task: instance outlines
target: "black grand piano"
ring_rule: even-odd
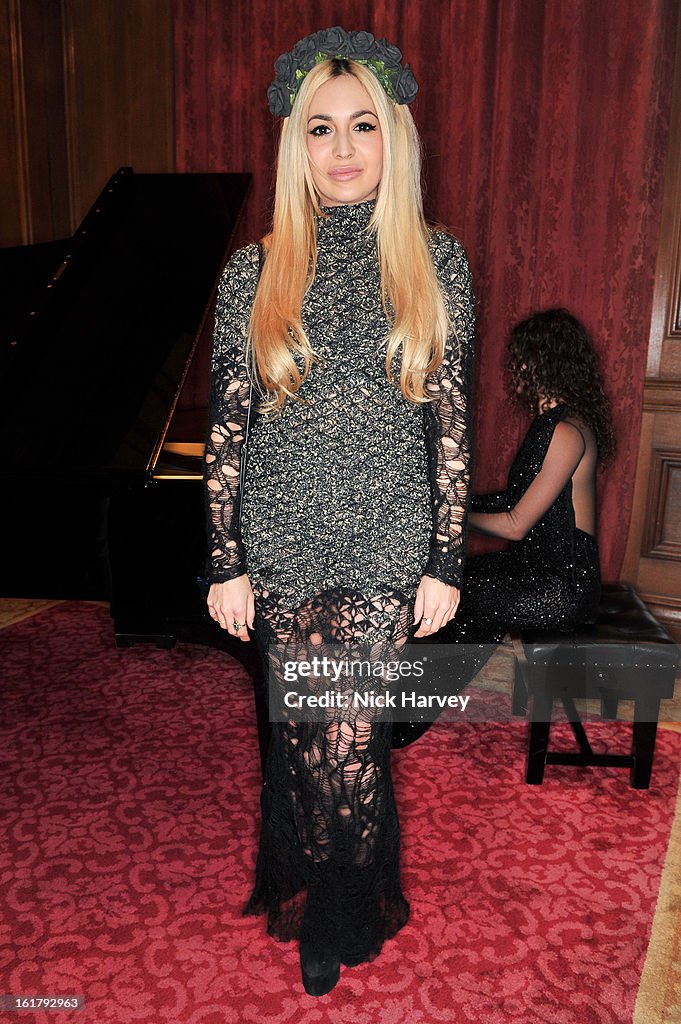
[[[0,503],[0,596],[110,601],[115,641],[120,647],[146,641],[171,648],[177,641],[205,643],[225,650],[242,661],[254,678],[262,755],[270,730],[261,689],[262,675],[254,644],[231,638],[210,619],[195,581],[203,567],[205,539],[202,484],[202,456],[206,429],[213,304],[221,271],[234,246],[235,233],[251,182],[247,174],[137,174],[123,167],[110,180],[71,239],[0,250],[2,329],[0,352],[0,436],[3,454],[3,499]]]

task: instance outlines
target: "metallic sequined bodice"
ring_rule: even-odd
[[[258,416],[251,425],[241,525],[251,583],[274,589],[295,604],[320,590],[339,585],[353,586],[368,594],[395,587],[413,596],[427,560],[432,516],[422,408],[404,398],[399,387],[399,360],[393,361],[394,384],[388,381],[385,366],[385,342],[388,326],[381,304],[379,268],[374,237],[366,229],[374,204],[333,208],[327,220],[319,218],[317,272],[303,305],[303,320],[313,348],[320,356],[297,394],[302,401],[288,400],[280,416]]]

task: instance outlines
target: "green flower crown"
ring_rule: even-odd
[[[270,110],[274,116],[283,117],[289,116],[302,81],[315,65],[329,58],[353,60],[370,68],[392,101],[399,104],[411,104],[419,88],[409,64],[401,65],[402,54],[398,47],[384,39],[378,40],[369,32],[359,31],[346,32],[342,27],[335,27],[315,33],[298,41],[290,52],[282,54],[275,63],[275,78],[268,90],[268,101]]]

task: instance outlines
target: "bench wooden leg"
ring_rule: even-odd
[[[633,742],[632,752],[634,760],[630,775],[630,781],[633,788],[649,788],[652,770],[659,712],[659,699],[651,698],[636,699],[634,709]]]
[[[611,696],[601,696],[601,717],[605,720],[617,720],[618,706],[619,701],[617,697]]]
[[[524,676],[523,668],[516,658],[514,665],[514,680],[512,696],[512,712],[513,716],[526,717],[527,713],[528,697],[528,691]]]
[[[514,666],[514,681],[512,695],[512,715],[526,718],[529,694],[529,671],[526,657],[520,633],[511,632],[511,638],[515,655]]]
[[[531,718],[529,729],[529,737],[526,776],[526,784],[542,784],[550,735],[553,701],[553,695],[541,690],[533,696]]]

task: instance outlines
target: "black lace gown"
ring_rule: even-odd
[[[236,252],[222,275],[217,302],[205,475],[209,542],[207,576],[218,583],[247,573],[255,594],[255,636],[272,687],[291,690],[280,669],[279,645],[365,644],[375,656],[404,644],[413,634],[415,592],[424,573],[453,585],[460,585],[470,457],[469,393],[472,355],[473,305],[469,268],[461,244],[443,232],[432,231],[429,246],[454,329],[441,367],[426,383],[432,402],[423,407],[407,401],[385,375],[386,318],[381,304],[379,267],[374,236],[366,229],[375,204],[370,202],[324,209],[326,216],[317,220],[318,257],[315,279],[303,302],[303,321],[318,359],[298,394],[309,404],[288,400],[281,415],[258,414],[251,424],[243,496],[239,494],[239,465],[250,396],[243,344],[258,277],[258,250],[254,244]],[[349,712],[326,722],[273,722],[261,799],[262,822],[254,888],[243,913],[267,913],[268,932],[279,940],[305,937],[349,965],[372,959],[407,920],[410,907],[401,889],[399,865],[400,831],[391,778],[391,725],[366,712]],[[399,356],[393,362],[394,379],[399,382]]]

